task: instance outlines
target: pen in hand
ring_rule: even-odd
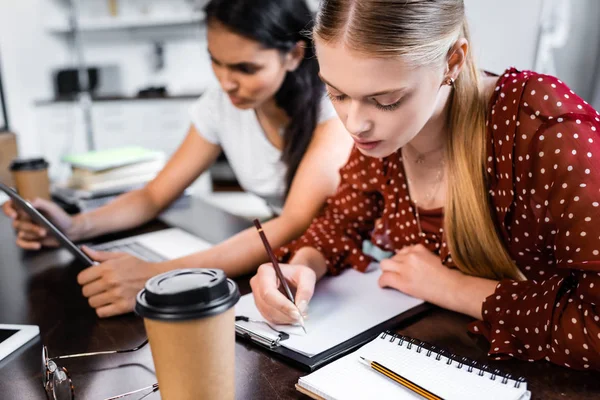
[[[303,316],[301,311],[295,303],[295,300],[292,294],[286,279],[285,278],[278,263],[276,258],[268,241],[259,220],[255,218],[254,223],[261,238],[264,246],[270,259],[272,263],[278,278],[282,285],[284,289],[284,293],[288,298],[294,305],[298,311],[299,317],[299,322],[301,326],[305,333],[307,333]]]

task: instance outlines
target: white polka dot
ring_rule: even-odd
[[[561,103],[560,101],[555,104],[559,107],[563,106],[562,105],[562,101]]]

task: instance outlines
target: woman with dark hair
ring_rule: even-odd
[[[221,151],[225,153],[242,187],[247,191],[266,197],[281,197],[286,202],[280,215],[263,225],[274,246],[280,246],[300,235],[319,212],[328,196],[334,193],[338,182],[338,170],[346,161],[352,145],[330,102],[318,77],[318,66],[310,41],[301,34],[312,27],[312,14],[303,0],[212,0],[207,7],[207,42],[214,72],[221,88],[209,90],[191,107],[191,127],[185,140],[159,175],[143,189],[124,194],[108,205],[91,212],[68,216],[57,205],[38,199],[33,204],[45,213],[74,241],[131,228],[150,220],[171,203],[203,172],[213,163]],[[100,264],[84,270],[78,277],[83,292],[100,317],[106,317],[131,311],[135,303],[135,296],[149,278],[160,273],[178,268],[219,267],[229,275],[247,274],[267,258],[259,237],[254,230],[247,230],[210,249],[182,258],[159,263],[148,263],[130,255],[86,250]],[[36,249],[57,244],[42,228],[19,218],[10,202],[4,205],[4,212],[11,217],[18,232],[17,244],[26,249]]]

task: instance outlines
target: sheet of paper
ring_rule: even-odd
[[[350,269],[335,277],[325,277],[318,283],[313,297],[309,304],[306,326],[308,334],[304,334],[301,328],[296,326],[274,325],[275,329],[289,333],[291,338],[282,341],[280,345],[310,357],[329,349],[397,315],[423,303],[423,301],[409,296],[392,289],[381,289],[377,283],[382,271],[378,268],[370,268],[366,274]],[[242,297],[236,306],[236,315],[264,321],[256,307],[251,293]],[[264,324],[237,322],[256,331],[273,334],[271,330]]]

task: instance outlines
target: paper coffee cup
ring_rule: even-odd
[[[42,158],[34,158],[32,159],[16,159],[11,163],[10,167],[15,183],[17,191],[23,198],[30,201],[39,198],[51,200],[50,189],[50,183],[48,173],[48,163]]]
[[[162,400],[235,399],[235,378],[234,374],[235,350],[235,315],[234,306],[241,297],[236,283],[228,279],[222,270],[212,269],[190,269],[173,271],[157,276],[147,281],[144,289],[138,294],[135,310],[137,314],[143,317],[152,353],[161,394]]]

